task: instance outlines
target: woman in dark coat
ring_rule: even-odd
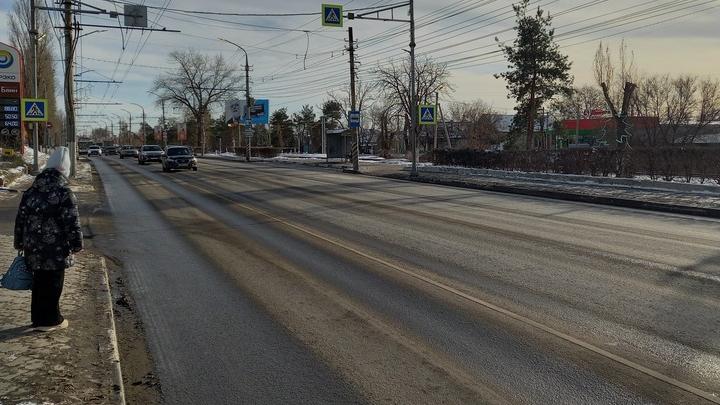
[[[16,219],[14,241],[15,250],[23,250],[27,267],[33,272],[33,280],[31,310],[32,327],[37,330],[48,331],[67,327],[68,323],[60,313],[59,302],[63,287],[65,269],[72,266],[72,254],[82,250],[83,243],[76,197],[67,185],[70,168],[69,149],[62,147],[56,150],[48,160],[46,167],[36,178],[32,185],[23,195]]]

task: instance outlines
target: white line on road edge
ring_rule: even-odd
[[[716,404],[720,404],[720,398],[716,395],[697,388],[632,361],[607,351],[590,343],[585,342],[567,334],[509,310],[463,292],[451,286],[406,269],[380,258],[370,255],[350,246],[327,237],[301,226],[292,223],[268,213],[264,210],[258,209],[219,194],[214,195],[225,200],[268,218],[274,221],[346,250],[364,258],[375,262],[456,295],[469,301],[533,327],[621,364],[709,401]],[[184,181],[184,184],[199,190],[205,191],[207,190]]]
[[[125,394],[120,361],[114,317],[112,297],[111,291],[109,283],[108,271],[104,257],[100,257],[100,265],[102,269],[102,283],[107,291],[106,297],[107,303],[106,313],[108,316],[110,326],[107,331],[111,347],[111,359],[113,366],[112,374],[113,384],[113,389],[116,401],[119,405],[125,405]]]

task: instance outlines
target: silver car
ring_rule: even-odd
[[[164,153],[161,147],[157,145],[143,145],[140,149],[138,155],[138,164],[143,165],[150,162],[161,162],[161,159]]]

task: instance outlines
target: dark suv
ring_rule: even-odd
[[[197,171],[197,161],[193,154],[192,150],[188,147],[184,146],[171,146],[167,148],[165,153],[162,157],[162,168],[165,173],[177,169],[192,169],[193,171]]]
[[[138,155],[138,164],[143,165],[149,162],[155,161],[156,162],[161,162],[161,159],[164,153],[161,147],[157,145],[143,145],[140,149]]]

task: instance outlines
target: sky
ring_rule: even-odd
[[[373,70],[380,66],[406,59],[409,40],[408,24],[401,22],[346,20],[344,28],[322,27],[319,14],[322,1],[294,0],[239,1],[235,0],[132,0],[153,7],[148,12],[150,26],[177,30],[181,33],[129,31],[111,28],[85,36],[78,46],[76,71],[86,80],[116,80],[121,84],[78,83],[80,99],[85,102],[121,102],[116,106],[83,106],[82,115],[105,114],[108,118],[79,117],[82,126],[104,126],[132,114],[133,123],[140,122],[141,106],[145,109],[148,123],[156,125],[161,114],[154,97],[148,93],[154,79],[172,67],[167,56],[171,51],[193,49],[209,55],[222,54],[241,74],[245,57],[241,52],[217,38],[224,38],[246,47],[251,67],[251,93],[253,97],[270,99],[270,112],[286,106],[291,114],[306,103],[319,108],[329,92],[341,89],[349,83],[348,55],[345,51],[348,25],[353,27],[360,80],[370,83],[374,80]],[[622,38],[634,53],[636,64],[643,73],[680,74],[720,77],[720,0],[542,0],[530,2],[551,13],[561,51],[569,56],[576,85],[592,84],[592,64],[594,55],[600,40],[616,50]],[[495,39],[510,43],[514,38],[512,0],[415,0],[417,55],[447,64],[453,89],[440,97],[442,102],[483,100],[501,113],[512,113],[513,100],[508,100],[504,82],[492,76],[507,69]],[[346,0],[337,2],[349,10],[397,4],[396,0]],[[229,13],[281,14],[286,13],[318,13],[304,16],[253,16],[201,15],[177,10]],[[80,23],[117,26],[119,22],[106,16],[83,15]],[[86,4],[109,10],[122,9],[122,0],[84,0]],[[0,0],[0,21],[5,21],[14,0]],[[394,18],[407,19],[407,7],[394,11]],[[7,42],[8,30],[0,28],[0,41]],[[56,25],[60,25],[59,13],[49,12]],[[166,111],[167,117],[180,115],[169,106]],[[99,28],[85,27],[83,34]],[[386,11],[380,17],[391,17]]]

